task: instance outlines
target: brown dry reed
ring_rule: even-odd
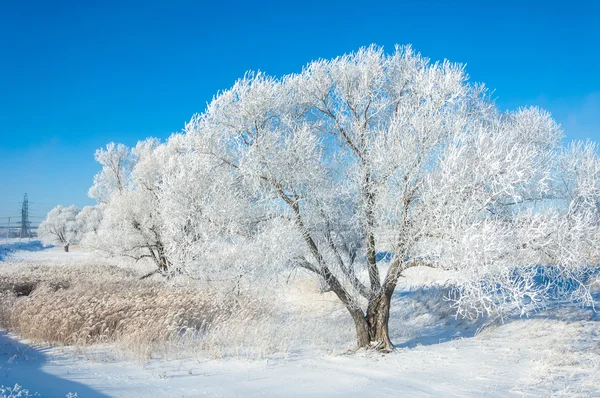
[[[319,295],[316,281],[292,284],[303,287],[287,296],[278,291],[260,287],[259,292],[251,286],[241,290],[226,283],[215,284],[181,279],[175,282],[159,276],[141,280],[139,274],[127,269],[108,266],[94,267],[70,265],[8,265],[0,271],[0,327],[32,341],[48,344],[82,347],[99,344],[111,344],[141,359],[159,356],[190,354],[200,357],[231,357],[260,358],[277,353],[287,355],[293,347],[308,346],[345,351],[353,342],[353,328],[344,310],[333,297]]]

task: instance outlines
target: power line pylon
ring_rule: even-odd
[[[25,193],[22,205],[21,218],[21,222],[20,239],[26,237],[30,239],[31,237],[31,233],[29,217],[29,213],[28,198],[27,193]]]

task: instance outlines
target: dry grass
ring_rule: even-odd
[[[76,267],[51,268],[38,266],[25,269],[20,275],[0,275],[1,302],[0,307],[0,326],[30,340],[56,344],[83,346],[94,344],[118,342],[137,354],[148,356],[165,342],[177,340],[181,336],[192,331],[196,333],[204,331],[217,315],[222,317],[229,314],[227,302],[217,299],[206,290],[179,288],[175,289],[160,283],[149,281],[140,281],[135,277],[119,269],[88,270],[84,273]]]
[[[272,354],[293,355],[309,348],[332,353],[345,352],[356,347],[354,326],[346,310],[333,293],[320,294],[317,279],[298,271],[288,278],[246,284],[240,291],[238,283],[193,281],[189,279],[167,280],[159,276],[142,280],[130,269],[105,265],[96,267],[73,265],[11,264],[5,263],[0,272],[0,327],[37,342],[82,347],[106,343],[122,348],[121,353],[132,353],[137,357],[194,355],[198,357],[228,357],[263,358]],[[436,328],[448,318],[449,307],[441,295],[425,291],[421,294],[402,295],[394,299],[390,323],[392,338],[397,343],[413,339],[423,333],[423,328]]]
[[[0,327],[13,332],[26,339],[44,343],[82,347],[98,344],[111,343],[140,358],[188,353],[204,357],[239,356],[249,358],[261,358],[276,353],[289,354],[294,347],[307,346],[329,350],[344,350],[354,345],[354,330],[349,317],[335,298],[319,294],[317,283],[313,278],[299,279],[282,289],[260,286],[260,294],[251,286],[234,295],[230,286],[187,281],[168,281],[160,277],[139,280],[139,275],[122,268],[105,266],[97,267],[67,265],[53,266],[19,264],[18,266],[3,268],[0,272]]]

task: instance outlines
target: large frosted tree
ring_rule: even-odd
[[[399,278],[411,267],[423,266],[453,270],[458,276],[456,304],[464,314],[490,313],[507,308],[524,312],[543,303],[557,278],[542,286],[535,283],[538,265],[552,265],[561,278],[578,275],[598,254],[597,207],[589,205],[598,192],[588,187],[598,182],[598,172],[579,180],[577,170],[597,168],[597,155],[591,150],[562,150],[560,129],[547,112],[533,107],[505,113],[499,112],[483,86],[470,83],[462,65],[447,62],[433,63],[405,46],[388,55],[375,46],[334,59],[311,62],[301,73],[276,79],[261,73],[249,74],[215,97],[205,112],[192,118],[173,155],[178,177],[165,178],[169,185],[159,196],[171,215],[165,223],[171,252],[180,254],[178,264],[199,263],[210,239],[213,248],[236,247],[247,255],[231,261],[243,273],[253,250],[264,253],[266,246],[277,261],[264,262],[305,268],[324,280],[348,310],[356,326],[358,346],[392,349],[388,328],[391,300]],[[220,225],[219,234],[203,237],[199,226]],[[231,213],[220,211],[213,199],[226,196]],[[583,283],[574,299],[586,298]],[[585,199],[575,199],[571,193],[582,191]],[[380,252],[391,253],[391,260],[381,259]],[[201,181],[195,196],[192,180]],[[207,183],[213,176],[219,183]],[[570,161],[578,156],[584,161]]]

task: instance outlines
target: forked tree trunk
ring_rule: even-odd
[[[169,268],[169,262],[164,251],[164,248],[160,245],[157,251],[158,253],[157,259],[158,257],[159,263],[158,261],[158,266],[161,271],[167,271]]]
[[[366,314],[359,308],[351,307],[347,307],[356,329],[356,340],[359,348],[370,348],[382,351],[390,351],[394,349],[394,345],[390,339],[388,326],[390,318],[390,307],[391,295],[382,293],[372,298]]]
[[[157,245],[156,249],[152,247],[148,247],[149,252],[151,257],[155,263],[157,267],[160,272],[168,271],[170,264],[162,246],[163,245]]]
[[[369,327],[369,335],[371,344],[377,349],[386,351],[393,350],[394,347],[389,337],[389,320],[390,310],[391,294],[387,294],[383,292],[373,299],[369,305],[366,316]]]
[[[67,252],[69,252],[69,246],[71,245],[67,244],[64,246],[64,251]]]
[[[389,321],[391,295],[382,293],[371,300],[366,316],[360,308],[347,308],[355,324],[357,339],[357,344],[359,348],[370,348],[385,351],[390,351],[395,348],[389,337],[389,331],[388,327]]]

